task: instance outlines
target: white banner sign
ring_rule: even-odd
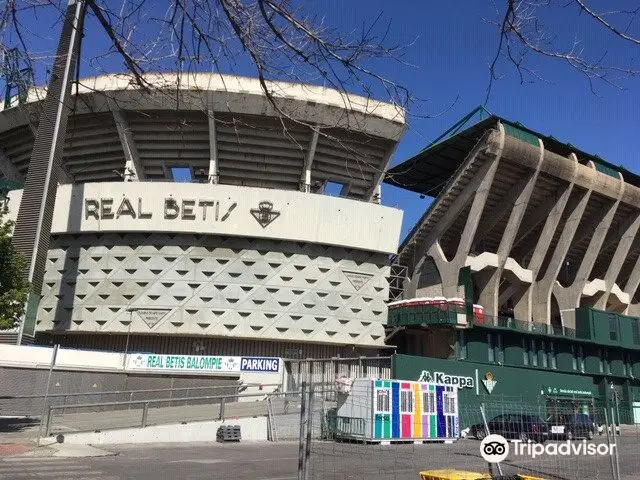
[[[127,370],[136,371],[174,371],[188,373],[240,373],[245,372],[278,373],[280,369],[280,358],[270,357],[240,357],[218,356],[178,355],[134,354],[129,354],[127,360]]]

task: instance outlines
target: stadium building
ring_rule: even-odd
[[[257,79],[207,74],[147,76],[151,91],[144,92],[132,84],[130,77],[112,75],[83,79],[74,86],[73,111],[68,124],[42,294],[34,327],[36,343],[116,351],[133,350],[163,353],[308,357],[375,355],[384,345],[391,256],[397,252],[403,212],[380,205],[380,184],[393,152],[405,129],[404,112],[396,106],[315,86],[284,83],[270,83],[271,99],[264,94]],[[32,89],[24,101],[3,105],[0,115],[0,166],[11,215],[16,218],[21,197],[19,186],[26,176],[45,89]]]
[[[626,404],[627,421],[640,421],[640,176],[509,120],[492,115],[470,126],[469,121],[475,112],[463,119],[434,144],[389,171],[385,181],[435,199],[400,246],[396,261],[408,271],[404,280],[392,285],[405,300],[389,304],[389,342],[399,347],[393,366],[396,378],[411,380],[438,376],[462,383],[461,406],[500,405],[501,398],[534,403],[536,414],[545,404],[585,410],[617,400]]]

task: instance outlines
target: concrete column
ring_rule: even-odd
[[[536,168],[531,174],[524,176],[522,180],[516,184],[520,190],[516,193],[515,198],[503,199],[502,203],[508,203],[512,207],[510,216],[504,231],[497,251],[498,259],[498,265],[485,280],[483,286],[480,290],[480,303],[486,308],[484,312],[497,317],[500,304],[499,295],[500,283],[506,262],[510,253],[524,215],[537,180],[544,157],[544,145],[542,140],[538,139],[540,149],[538,163]]]
[[[604,276],[605,284],[607,289],[594,304],[594,308],[602,310],[606,309],[608,303],[609,297],[626,259],[640,227],[640,212],[634,212],[628,219],[623,226],[623,231],[620,236],[620,240],[613,257]]]
[[[629,295],[630,299],[630,304],[625,313],[629,315],[636,315],[640,314],[640,304],[633,304],[633,298],[637,291],[640,284],[640,256],[638,256],[632,271],[626,283],[623,291]]]
[[[491,185],[504,144],[504,128],[499,124],[498,140],[494,137],[487,137],[486,141],[480,141],[468,156],[465,162],[467,166],[475,162],[478,157],[483,154],[489,155],[488,158],[458,195],[450,206],[443,212],[442,216],[422,241],[420,245],[414,252],[415,263],[408,267],[408,276],[420,275],[420,269],[429,250],[434,243],[438,241],[468,204],[472,197],[477,194],[482,186],[487,190]],[[433,205],[431,211],[439,206]],[[476,218],[476,227],[480,218]],[[442,198],[442,193],[436,201]],[[470,213],[468,218],[472,218]],[[465,172],[463,170],[459,175]],[[467,241],[471,242],[473,238]],[[456,185],[455,181],[452,185]]]
[[[208,120],[209,142],[209,146],[210,156],[208,174],[208,183],[215,184],[219,183],[219,175],[217,143],[215,116],[215,112],[210,108],[207,112]]]
[[[532,313],[534,322],[550,323],[551,305],[551,296],[553,289],[555,283],[563,265],[565,258],[571,246],[576,231],[582,218],[592,192],[596,177],[593,174],[591,185],[573,204],[567,207],[572,210],[564,225],[561,234],[543,278],[533,284],[533,298]],[[539,241],[549,243],[552,237],[541,237]]]
[[[464,267],[468,256],[488,197],[504,146],[505,136],[504,127],[499,122],[498,126],[499,136],[497,142],[491,142],[485,153],[489,155],[486,162],[444,216],[446,217],[453,207],[461,198],[473,196],[473,201],[454,257],[448,262],[439,243],[439,239],[455,219],[466,204],[466,201],[456,207],[457,213],[447,220],[443,217],[438,224],[437,233],[428,235],[435,240],[423,242],[428,248],[427,254],[433,258],[440,273],[442,280],[443,296],[448,297],[459,297],[458,278],[460,269]],[[420,266],[413,276],[413,282],[417,284],[421,271],[421,267],[424,262],[424,254],[420,260]]]
[[[616,201],[610,204],[606,212],[598,222],[591,238],[589,244],[573,282],[569,287],[562,287],[557,281],[553,288],[553,292],[557,299],[560,310],[571,309],[579,307],[583,291],[588,281],[595,263],[600,253],[602,245],[610,228],[619,204],[624,192],[624,181],[620,175],[618,195]],[[573,325],[565,325],[575,329],[575,320]]]
[[[512,186],[505,196],[496,204],[492,211],[485,215],[485,222],[483,222],[481,231],[477,232],[472,249],[476,250],[482,241],[495,227],[505,214],[513,210],[514,205],[517,205],[521,198],[523,192],[530,183],[532,176],[537,177],[537,171],[524,176]]]
[[[383,157],[378,169],[374,176],[372,184],[365,195],[365,200],[372,202],[381,203],[381,182],[384,175],[389,166],[392,157],[397,147],[398,142],[394,142],[392,146],[387,151]]]
[[[140,161],[138,152],[128,123],[123,113],[113,100],[109,98],[107,100],[109,107],[112,112],[114,120],[121,143],[125,159],[124,178],[125,182],[142,180],[145,178],[143,169]]]
[[[526,267],[531,270],[534,284],[525,287],[521,287],[511,296],[514,303],[514,316],[520,320],[533,321],[542,321],[539,317],[533,319],[533,293],[540,269],[549,249],[550,240],[554,235],[572,192],[577,171],[578,161],[576,155],[572,153],[568,157],[572,162],[574,169],[569,184],[561,187],[535,210],[521,230],[524,230],[524,235],[529,234],[540,222],[544,221],[543,229],[538,236],[532,238],[533,242],[518,246],[519,258],[525,258],[533,248],[533,253]],[[544,316],[544,321],[548,321],[548,316]]]
[[[311,170],[314,158],[318,140],[319,134],[319,129],[315,127],[312,132],[307,151],[305,158],[305,160],[300,182],[301,191],[309,193],[311,184]]]

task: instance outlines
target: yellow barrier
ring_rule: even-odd
[[[420,471],[420,476],[421,480],[488,480],[492,479],[505,478],[521,480],[545,480],[539,477],[535,477],[530,475],[518,474],[501,477],[492,477],[490,474],[452,469],[442,469],[438,470],[428,470]]]
[[[442,469],[440,470],[429,470],[421,471],[420,474],[421,480],[470,480],[491,479],[491,475],[477,472],[465,471],[453,469]]]

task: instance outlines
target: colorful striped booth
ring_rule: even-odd
[[[338,393],[338,402],[336,424],[336,437],[376,442],[407,441],[436,441],[456,439],[459,435],[458,410],[458,387],[433,383],[359,378],[353,381],[350,391],[346,394]]]

